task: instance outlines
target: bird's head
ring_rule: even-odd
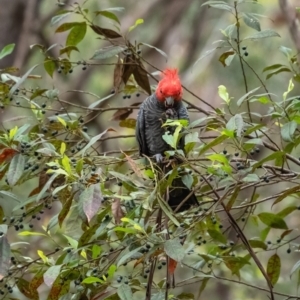
[[[178,70],[176,69],[165,69],[162,74],[162,78],[159,82],[155,93],[158,100],[160,102],[164,103],[166,107],[172,107],[177,103],[175,102],[180,102],[182,99],[182,88],[179,76],[178,75]]]

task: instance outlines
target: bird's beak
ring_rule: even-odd
[[[165,105],[168,107],[173,106],[174,102],[174,98],[172,97],[167,97],[165,100]]]

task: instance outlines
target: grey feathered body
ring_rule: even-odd
[[[184,119],[189,121],[189,116],[186,108],[181,101],[176,102],[173,108],[169,108],[165,107],[164,103],[159,102],[154,93],[146,99],[142,104],[138,113],[137,119],[136,136],[139,145],[140,155],[144,154],[148,156],[152,156],[156,154],[162,154],[163,156],[164,151],[170,150],[168,144],[164,141],[162,137],[165,132],[165,128],[162,127],[162,124],[168,119]]]
[[[165,151],[171,150],[168,144],[164,141],[162,137],[164,134],[166,129],[161,125],[168,119],[176,120],[179,119],[184,119],[189,121],[189,118],[187,110],[183,104],[182,101],[176,102],[174,107],[170,108],[165,107],[164,103],[159,102],[154,94],[146,99],[142,104],[138,113],[136,128],[136,137],[139,145],[140,155],[153,156],[159,154],[163,156]],[[176,209],[179,204],[185,199],[187,198],[187,200],[177,211],[183,211],[198,203],[197,199],[194,193],[189,193],[191,192],[183,183],[181,178],[178,177],[173,180],[169,193],[168,203],[172,209]],[[183,140],[178,144],[179,148],[184,148]],[[165,173],[170,170],[171,166],[169,166]]]

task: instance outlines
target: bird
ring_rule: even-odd
[[[189,123],[189,117],[188,112],[182,101],[183,90],[177,69],[166,68],[161,75],[162,77],[157,86],[155,92],[144,100],[140,107],[137,115],[136,130],[136,138],[138,143],[140,156],[146,156],[152,158],[158,164],[162,164],[165,159],[165,152],[172,149],[165,141],[162,136],[165,134],[166,130],[162,125],[167,119],[178,120],[187,120]],[[194,205],[199,203],[194,193],[184,185],[180,175],[173,180],[169,192],[168,203],[171,208],[177,212],[185,211]],[[182,137],[177,148],[184,150],[184,143]],[[165,172],[170,171],[170,165],[164,168]]]

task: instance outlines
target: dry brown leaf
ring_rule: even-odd
[[[121,218],[124,217],[124,214],[121,208],[121,204],[120,199],[115,199],[112,204],[112,214],[115,220],[116,225],[121,223]]]

